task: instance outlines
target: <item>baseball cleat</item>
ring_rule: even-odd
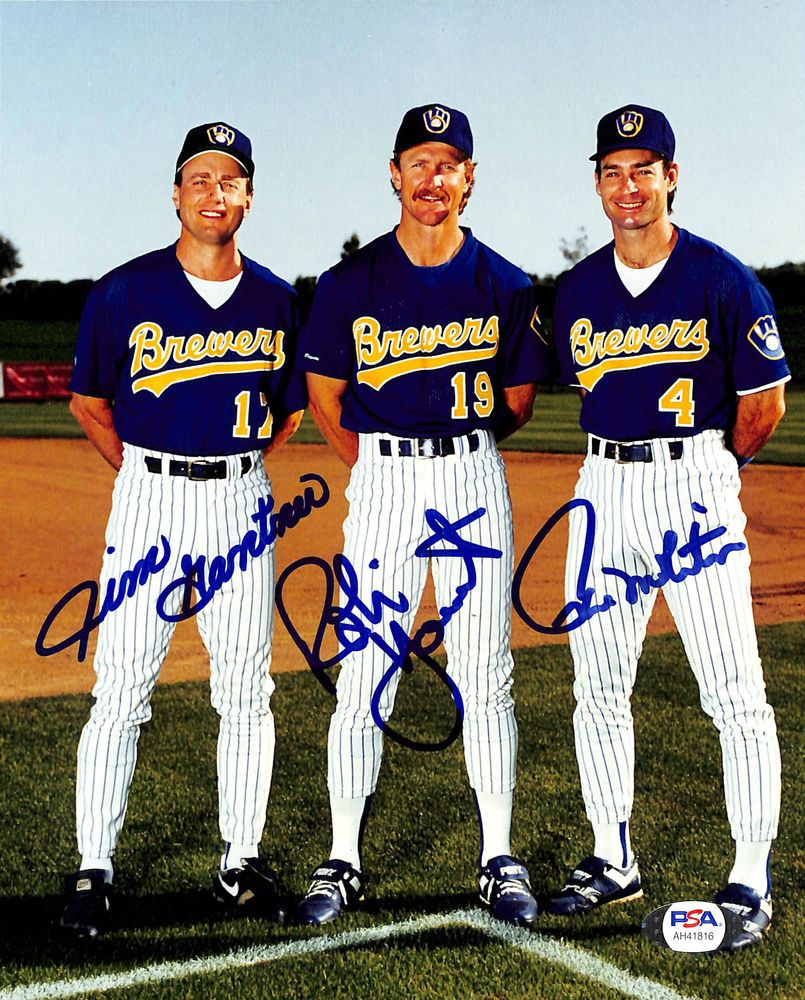
[[[628,868],[621,869],[608,863],[604,859],[592,856],[586,858],[577,865],[562,890],[545,900],[544,909],[550,914],[567,916],[583,914],[608,903],[623,903],[640,898],[644,895],[636,859]]]
[[[363,889],[365,881],[361,873],[342,860],[331,859],[324,862],[312,873],[310,886],[296,909],[296,922],[304,924],[321,925],[337,919],[344,910],[353,908],[363,897]]]
[[[103,869],[85,869],[67,877],[66,888],[67,903],[60,919],[60,927],[79,940],[94,940],[107,928],[110,903],[111,885],[105,882],[105,873]]]
[[[251,914],[260,914],[278,922],[284,921],[287,909],[281,895],[277,873],[269,867],[265,860],[259,858],[243,859],[241,867],[216,872],[213,878],[213,894],[218,901],[232,911]]]
[[[532,893],[527,869],[522,863],[509,856],[501,855],[489,860],[486,866],[479,869],[479,888],[481,901],[497,919],[522,926],[530,926],[536,921],[539,914],[537,903]]]
[[[750,887],[737,883],[729,883],[726,887],[719,891],[714,898],[714,902],[724,909],[728,909],[738,914],[742,921],[743,931],[730,941],[725,940],[721,947],[726,950],[736,950],[759,943],[764,933],[770,925],[772,916],[772,902],[770,898],[761,896]]]

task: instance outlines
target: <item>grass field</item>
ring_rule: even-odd
[[[116,929],[88,950],[62,943],[56,932],[61,875],[75,868],[73,792],[75,747],[91,701],[85,696],[0,704],[0,841],[4,846],[0,878],[0,998],[107,994],[129,998],[282,998],[345,997],[443,1000],[541,998],[687,997],[791,1000],[802,995],[805,912],[802,895],[803,801],[797,773],[802,764],[804,623],[762,629],[760,637],[771,701],[777,708],[784,767],[784,815],[774,861],[775,920],[765,943],[739,955],[683,955],[652,946],[639,932],[640,919],[653,907],[682,898],[709,898],[725,879],[732,856],[721,791],[720,756],[716,732],[699,709],[697,692],[676,636],[647,641],[634,699],[637,733],[637,796],[632,829],[647,892],[646,899],[568,922],[544,917],[535,932],[506,932],[478,915],[474,891],[476,826],[460,748],[425,755],[389,745],[365,845],[366,864],[374,878],[366,906],[325,931],[226,919],[215,910],[207,889],[218,852],[214,764],[216,720],[204,685],[184,684],[157,688],[153,721],[144,728],[125,832],[116,858]],[[579,794],[572,740],[571,663],[565,646],[518,653],[515,687],[521,738],[513,840],[539,888],[554,886],[590,846]],[[308,674],[280,674],[274,701],[277,729],[276,768],[264,845],[295,896],[304,890],[308,871],[329,852],[329,830],[324,763],[330,698]],[[410,737],[433,738],[450,727],[451,705],[432,675],[415,670],[402,684],[394,722]],[[76,980],[101,976],[79,994],[62,985],[58,993],[35,984]],[[114,978],[128,971],[132,986]],[[608,987],[590,977],[608,976]]]
[[[586,449],[586,437],[578,425],[579,400],[575,393],[568,391],[554,391],[538,394],[532,421],[504,443],[504,449],[558,453],[583,453]],[[50,402],[0,402],[0,437],[54,437],[77,438],[84,435],[67,410],[67,402],[54,401]],[[805,390],[798,389],[787,392],[787,414],[774,436],[755,460],[759,463],[805,465]],[[303,443],[324,441],[307,413],[294,440]]]

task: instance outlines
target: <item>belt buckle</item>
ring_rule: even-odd
[[[436,442],[434,438],[425,438],[419,440],[419,453],[420,457],[429,458],[435,458],[437,453],[435,448]]]
[[[617,464],[628,464],[632,461],[629,458],[623,457],[625,447],[619,442],[615,442],[615,459]]]
[[[188,467],[187,478],[191,481],[205,481],[210,477],[199,474],[194,474],[194,467],[198,467],[201,469],[207,469],[209,465],[202,462],[189,462]]]

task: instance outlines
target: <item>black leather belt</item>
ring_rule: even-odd
[[[592,437],[591,444],[591,450],[594,455],[601,455],[601,448],[603,444],[603,457],[620,463],[643,462],[653,462],[653,449],[660,446],[660,442],[651,443],[629,444],[607,441]],[[683,440],[667,441],[668,450],[671,460],[681,459],[683,452]]]
[[[196,481],[203,481],[215,479],[225,479],[228,475],[228,464],[226,460],[222,460],[215,462],[171,460],[168,466],[168,475],[173,476],[184,477]],[[145,456],[145,463],[148,470],[153,473],[161,473],[163,460],[156,456]],[[252,460],[250,456],[240,455],[241,476],[246,474],[252,468]]]
[[[456,444],[457,438],[451,437],[444,438],[424,438],[388,440],[384,438],[379,441],[380,454],[385,457],[397,456],[404,457],[422,457],[429,458],[449,456],[456,453]],[[469,452],[476,452],[479,447],[479,437],[476,432],[472,432],[466,436]]]

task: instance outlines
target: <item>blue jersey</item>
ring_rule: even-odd
[[[298,325],[294,290],[270,271],[243,256],[243,275],[228,301],[214,309],[190,285],[172,245],[129,262],[105,275],[92,287],[81,320],[71,388],[75,393],[112,400],[115,430],[122,441],[146,448],[194,457],[233,454],[264,448],[287,415],[306,406],[303,371],[293,367]]]
[[[422,437],[463,435],[474,429],[494,428],[505,413],[503,389],[547,378],[550,373],[549,353],[537,317],[533,288],[526,274],[474,238],[470,230],[464,230],[465,240],[455,257],[441,266],[423,267],[411,264],[393,232],[383,235],[321,276],[303,341],[304,365],[308,371],[349,382],[343,401],[342,425],[350,431]]]
[[[607,439],[623,441],[694,435],[706,429],[727,429],[735,414],[736,394],[776,385],[789,377],[770,295],[748,268],[718,246],[679,229],[677,243],[659,275],[645,291],[633,298],[617,274],[612,242],[576,265],[559,283],[552,330],[559,359],[560,381],[587,389],[581,407],[581,425],[585,431]]]

